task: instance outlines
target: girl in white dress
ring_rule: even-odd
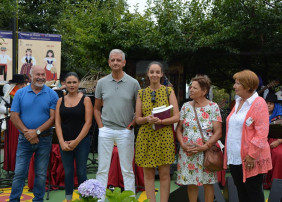
[[[57,72],[55,66],[56,59],[54,58],[54,54],[53,50],[48,50],[46,54],[46,57],[44,59],[46,75],[46,79],[47,81],[54,80],[56,81],[57,79]]]

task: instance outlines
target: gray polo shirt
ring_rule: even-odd
[[[107,76],[100,79],[97,84],[95,92],[95,98],[104,100],[103,101],[102,115],[101,116],[103,125],[109,128],[116,130],[121,130],[126,128],[129,123],[133,120],[137,96],[140,86],[137,80],[128,75],[124,72],[123,78],[118,82],[113,79],[112,74],[107,75]]]

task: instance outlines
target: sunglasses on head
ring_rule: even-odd
[[[156,93],[157,92],[153,91],[151,93],[152,99],[151,97],[151,102],[154,103],[156,102]]]

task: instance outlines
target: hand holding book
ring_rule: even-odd
[[[151,124],[161,124],[161,120],[157,117],[152,116],[154,115],[150,115],[146,117],[147,122]]]
[[[152,113],[153,116],[159,118],[161,120],[172,117],[173,115],[173,105],[171,105],[167,107],[164,104],[164,106],[153,108]],[[162,124],[153,124],[152,126],[154,130],[157,130],[162,128],[166,126]]]

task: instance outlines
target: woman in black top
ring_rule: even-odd
[[[72,200],[72,196],[74,187],[74,159],[76,162],[77,174],[78,180],[78,184],[82,183],[87,179],[86,172],[86,168],[88,156],[90,148],[90,141],[88,133],[92,123],[93,110],[93,106],[89,97],[85,97],[83,94],[78,92],[79,83],[79,79],[76,73],[70,72],[65,76],[66,82],[66,87],[68,94],[58,100],[56,108],[55,123],[56,127],[56,131],[60,146],[61,150],[61,156],[65,172],[65,185],[66,199],[68,202]]]

